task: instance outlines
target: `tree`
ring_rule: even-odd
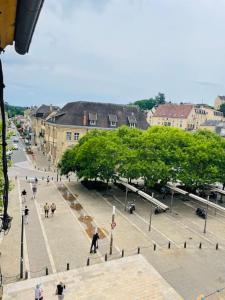
[[[162,93],[158,93],[158,95],[153,98],[146,99],[140,100],[135,101],[133,104],[139,106],[140,109],[143,110],[150,110],[154,107],[161,104],[165,104],[166,103],[165,99],[165,95]]]
[[[225,103],[221,104],[221,105],[219,109],[222,113],[223,111],[223,115],[225,118]]]

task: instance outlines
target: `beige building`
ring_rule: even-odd
[[[221,136],[224,137],[225,137],[225,121],[212,120],[208,120],[204,122],[200,127],[200,129],[205,129],[212,132],[216,133]]]
[[[52,162],[56,165],[60,159],[64,151],[69,147],[71,147],[77,143],[79,139],[89,131],[95,129],[113,130],[123,125],[135,128],[135,127],[145,129],[148,127],[145,114],[136,107],[132,106],[102,103],[78,101],[66,104],[57,114],[45,122],[45,129],[44,140],[46,153],[51,158]]]
[[[164,104],[157,107],[153,113],[149,111],[147,119],[151,126],[155,125],[159,125],[170,126],[184,129],[185,130],[195,130],[199,128],[201,124],[208,120],[216,120],[221,121],[224,119],[222,113],[211,108],[211,107],[204,105],[182,104],[177,104],[167,103],[169,104]]]
[[[225,96],[217,96],[214,102],[214,105],[215,109],[220,109],[220,106],[225,103]]]

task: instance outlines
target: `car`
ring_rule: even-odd
[[[206,219],[207,214],[205,209],[201,208],[197,208],[196,210],[196,214],[204,219]]]
[[[14,143],[12,147],[13,150],[18,150],[18,144],[16,144]]]

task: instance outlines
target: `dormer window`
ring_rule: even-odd
[[[117,125],[118,120],[117,119],[117,115],[109,114],[108,118],[109,117],[110,128],[111,127],[116,127]]]
[[[135,116],[133,112],[131,116],[128,116],[128,122],[130,127],[135,128],[136,126],[137,121]]]
[[[88,118],[89,116],[89,124],[92,126],[96,126],[97,120],[97,113],[89,113]]]

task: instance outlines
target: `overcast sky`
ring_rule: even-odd
[[[12,104],[23,105],[39,105],[43,103],[62,105],[69,101],[83,100],[120,103],[126,103],[136,100],[155,96],[159,92],[164,92],[168,101],[180,102],[207,103],[212,104],[218,94],[225,95],[225,20],[224,16],[225,6],[225,0],[51,0],[46,0],[39,19],[28,55],[22,56],[15,53],[14,48],[8,46],[2,58],[4,66],[5,84],[5,100]]]

